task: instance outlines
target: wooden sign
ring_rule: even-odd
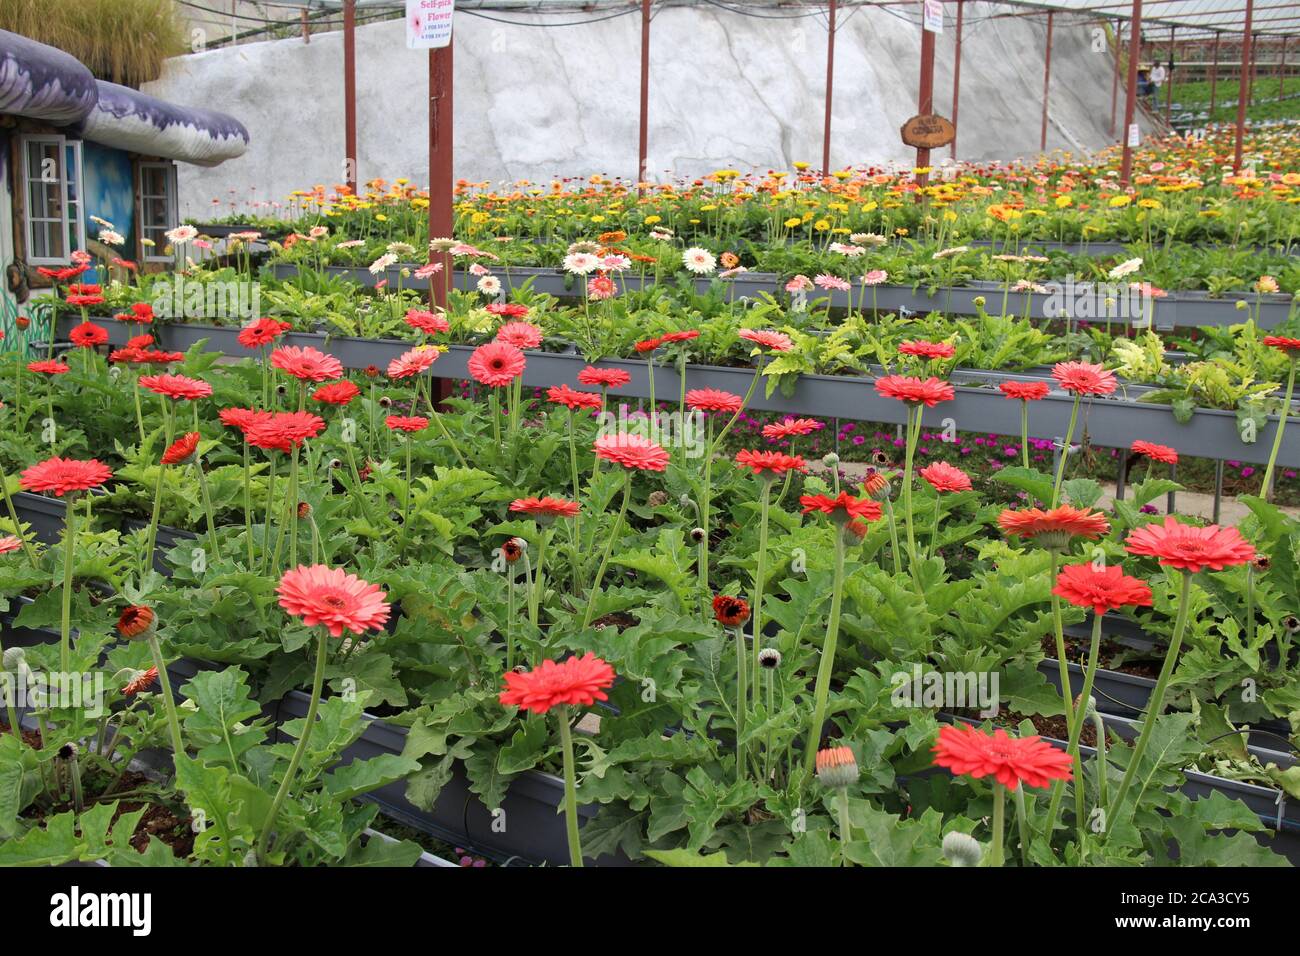
[[[941,147],[950,143],[955,139],[956,130],[952,122],[943,116],[932,114],[914,116],[903,124],[900,131],[903,143],[908,146],[923,149],[931,149]]]

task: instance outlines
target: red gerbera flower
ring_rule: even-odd
[[[733,413],[739,412],[744,406],[744,397],[716,389],[706,388],[688,390],[685,396],[687,407],[693,410]]]
[[[601,396],[596,393],[575,390],[564,384],[550,387],[547,392],[548,401],[564,405],[570,409],[583,408],[595,409],[601,407]]]
[[[813,419],[805,418],[789,419],[782,422],[765,425],[762,430],[763,437],[769,440],[777,440],[806,435],[814,431],[824,428],[824,423]]]
[[[108,330],[92,322],[87,321],[76,326],[69,333],[69,339],[76,347],[87,348],[96,347],[107,342],[109,338]]]
[[[149,688],[158,678],[158,670],[156,665],[141,673],[122,688],[122,693],[126,696],[133,696]]]
[[[1008,400],[1036,401],[1044,398],[1050,393],[1050,387],[1046,382],[1036,381],[1031,382],[1015,381],[1008,381],[1000,384],[999,388]]]
[[[522,318],[528,315],[529,311],[529,306],[519,303],[490,303],[483,307],[488,312],[499,317]]]
[[[578,503],[551,497],[515,499],[508,509],[513,512],[520,512],[536,516],[551,517],[575,517],[579,512],[581,507]]]
[[[751,468],[755,475],[762,475],[765,470],[775,475],[783,475],[792,470],[806,473],[807,463],[802,456],[792,456],[781,452],[742,450],[735,455],[736,466]]]
[[[196,451],[200,440],[199,432],[190,432],[173,442],[164,452],[161,458],[162,465],[173,465],[188,462]]]
[[[127,346],[120,349],[116,349],[110,352],[107,360],[112,363],[139,363],[143,361],[141,349]]]
[[[1079,607],[1090,608],[1099,615],[1126,605],[1152,606],[1152,592],[1144,582],[1136,578],[1125,575],[1119,565],[1110,565],[1099,569],[1090,563],[1064,566],[1059,574],[1052,593]]]
[[[1052,376],[1065,390],[1078,395],[1105,395],[1113,393],[1118,385],[1115,376],[1101,365],[1075,361],[1058,363],[1053,367]]]
[[[669,461],[669,454],[659,445],[635,433],[602,435],[594,441],[594,449],[597,456],[630,469],[657,471],[664,471]]]
[[[435,312],[415,309],[409,309],[405,315],[405,321],[407,325],[429,335],[449,332],[449,324],[445,318]]]
[[[936,342],[924,340],[904,340],[898,347],[898,353],[932,360],[950,358],[955,355],[955,348],[952,344],[945,342]]]
[[[737,334],[741,338],[753,342],[757,345],[768,348],[778,352],[790,351],[793,347],[793,343],[789,336],[784,333],[768,330],[762,330],[740,329]]]
[[[143,376],[138,380],[140,385],[157,394],[176,400],[194,400],[212,395],[212,386],[201,380],[178,374],[163,373],[157,375]]]
[[[142,334],[131,337],[125,344],[125,348],[136,350],[143,350],[151,347],[154,343],[154,337],[149,334]]]
[[[38,360],[27,363],[27,369],[32,372],[37,373],[53,375],[65,374],[70,372],[70,366],[56,360]]]
[[[526,358],[521,350],[505,342],[493,341],[475,349],[468,362],[469,373],[480,383],[492,387],[503,387],[510,384],[523,373],[526,365]]]
[[[132,316],[132,321],[142,324],[152,323],[155,314],[151,304],[142,302],[131,304],[130,309]]]
[[[20,484],[25,490],[33,492],[51,492],[60,497],[67,493],[87,490],[101,485],[112,477],[112,471],[96,459],[86,461],[62,458],[55,456],[30,467],[21,473]]]
[[[1130,447],[1134,453],[1144,455],[1155,461],[1168,464],[1178,464],[1178,454],[1176,450],[1168,446],[1143,440],[1135,440]]]
[[[178,352],[156,351],[147,351],[143,350],[139,352],[139,361],[154,364],[167,364],[181,361],[185,358],[184,353]]]
[[[287,453],[307,439],[316,437],[324,428],[324,421],[318,416],[305,412],[284,412],[253,420],[244,429],[245,437],[249,444],[267,450],[275,450]]]
[[[1255,548],[1243,539],[1236,528],[1223,528],[1214,524],[1203,527],[1182,524],[1174,516],[1167,516],[1162,524],[1150,524],[1134,530],[1124,542],[1129,553],[1156,557],[1162,565],[1196,573],[1206,568],[1218,571],[1230,566],[1247,563],[1255,559]]]
[[[534,349],[540,346],[543,337],[540,328],[530,323],[522,321],[513,321],[504,324],[497,330],[496,339],[521,349]]]
[[[1270,347],[1276,348],[1284,352],[1293,359],[1300,355],[1300,339],[1282,336],[1268,335],[1263,338],[1263,344]]]
[[[1031,508],[1020,511],[1005,509],[998,518],[998,524],[1005,534],[1029,538],[1051,535],[1051,540],[1064,546],[1070,538],[1076,536],[1092,540],[1108,533],[1110,529],[1108,520],[1100,513],[1067,505],[1062,505],[1050,510]]]
[[[263,317],[243,327],[237,337],[238,342],[246,348],[251,349],[260,348],[270,344],[292,327],[290,323],[284,322],[270,318]]]
[[[655,351],[664,344],[664,340],[661,336],[644,340],[635,343],[634,348],[638,353],[643,353]]]
[[[662,344],[669,344],[683,342],[693,340],[699,337],[700,333],[698,330],[683,330],[666,333],[661,338]]]
[[[420,431],[428,427],[429,419],[419,416],[404,416],[388,415],[385,420],[386,426],[392,430],[412,433]]]
[[[712,604],[715,619],[725,626],[736,627],[743,625],[750,618],[750,608],[747,602],[741,598],[724,595],[718,595],[713,598]]]
[[[1046,787],[1054,780],[1071,780],[1071,757],[1063,750],[1058,749],[1034,736],[1015,738],[1008,735],[1004,729],[998,728],[991,734],[969,725],[944,725],[940,729],[934,750],[936,754],[934,765],[949,769],[954,775],[966,775],[978,779],[991,775],[1001,784],[1012,791],[1022,783],[1032,787]]]
[[[587,366],[578,373],[577,378],[578,382],[585,385],[617,388],[626,385],[630,380],[631,376],[626,370],[615,368],[602,368]]]
[[[830,515],[838,520],[857,520],[871,521],[878,520],[882,515],[882,509],[879,503],[869,498],[858,499],[845,492],[841,492],[834,498],[823,495],[806,495],[799,497],[805,516],[815,511]]]
[[[360,388],[353,382],[347,379],[320,386],[312,393],[312,397],[315,401],[344,407],[360,394]]]
[[[438,349],[428,346],[420,346],[409,350],[391,361],[387,368],[387,374],[394,379],[402,379],[421,374],[431,367],[441,354]]]
[[[289,615],[301,617],[306,626],[323,625],[333,637],[341,637],[346,630],[359,635],[370,629],[382,629],[388,620],[391,606],[385,601],[386,595],[379,586],[365,581],[341,568],[331,568],[324,565],[304,566],[285,572],[277,589],[280,605]]]
[[[315,382],[321,382],[340,378],[343,374],[343,367],[339,359],[312,347],[282,346],[273,350],[270,356],[271,365],[300,380]]]
[[[559,663],[549,660],[543,661],[539,667],[526,673],[508,672],[503,675],[506,687],[499,695],[500,703],[542,714],[559,705],[589,706],[596,702],[609,699],[604,692],[614,681],[614,671],[608,663],[589,652],[581,657],[571,657]]]
[[[935,377],[930,377],[924,380],[915,377],[896,375],[889,375],[876,380],[874,384],[876,390],[880,395],[915,405],[924,403],[927,407],[933,407],[940,402],[953,400],[955,393],[953,386]]]
[[[973,487],[969,476],[962,470],[943,461],[939,461],[919,470],[918,474],[924,479],[938,492],[957,492],[969,490]]]
[[[270,420],[274,413],[268,411],[238,407],[230,407],[219,411],[219,418],[224,425],[237,428],[242,431],[246,431],[249,426],[256,422]]]

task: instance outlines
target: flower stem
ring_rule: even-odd
[[[147,640],[158,676],[160,690],[162,694],[174,755],[177,760],[185,755],[185,750],[169,676],[156,633],[151,630],[148,635]]]
[[[835,531],[834,568],[831,603],[826,636],[819,663],[814,692],[814,708],[805,753],[805,769],[809,775],[813,774],[827,703],[830,679],[834,666],[840,620],[842,591],[844,576],[845,550],[844,540],[845,528],[836,523],[834,527]]]
[[[734,627],[737,665],[737,704],[735,717],[736,739],[736,779],[739,783],[744,779],[745,749],[741,741],[746,721],[748,686],[748,664],[743,625]]]
[[[1175,667],[1187,623],[1192,579],[1192,574],[1184,570],[1174,631],[1156,685],[1148,702],[1146,715],[1136,744],[1112,807],[1111,820],[1116,821],[1124,806],[1124,801],[1136,775],[1137,768],[1147,748],[1157,717],[1162,710],[1167,689]]]
[[[838,822],[841,847],[841,865],[847,865],[847,846],[852,838],[852,830],[849,811],[848,791],[846,787],[838,787],[836,799]]]
[[[1296,378],[1297,362],[1294,358],[1291,362],[1286,391],[1282,407],[1280,411],[1278,425],[1266,470],[1261,487],[1261,495],[1266,501],[1271,499],[1273,490],[1272,485],[1276,461],[1282,444],[1284,431],[1290,415],[1291,402]]]
[[[1019,784],[1014,791],[1021,860],[1025,866],[1029,866],[1029,852],[1031,828],[1024,793],[1024,784]]]
[[[603,550],[602,558],[592,585],[593,596],[600,590],[614,543],[619,534],[628,506],[630,494],[631,477],[629,472],[625,472],[621,506]],[[584,616],[583,627],[587,627],[590,623],[595,604],[594,600],[588,602],[587,610]]]
[[[1073,403],[1067,431],[1060,453],[1060,459],[1054,484],[1052,500],[1049,507],[1055,508],[1059,502],[1060,494],[1068,455],[1070,450],[1080,404],[1080,395],[1076,394]]]
[[[72,588],[74,560],[74,554],[76,546],[76,515],[75,500],[69,499],[66,504],[66,515],[63,541],[64,559],[60,637],[60,659],[61,669],[65,675],[70,671],[70,639]]]
[[[1028,401],[1022,399],[1021,404],[1021,419],[1022,457],[1023,467],[1029,470],[1030,464],[1030,459],[1028,441]]]
[[[1003,863],[1003,846],[1005,823],[1005,798],[1006,788],[995,782],[993,797],[992,831],[992,842],[986,864],[991,867],[1001,867]]]
[[[315,723],[322,689],[326,657],[326,643],[328,631],[321,627],[317,644],[316,661],[309,707],[299,739],[275,796],[258,841],[256,855],[260,865],[266,865],[271,846],[271,835],[280,810],[288,794],[305,751]]]
[[[201,459],[197,454],[194,458],[194,466],[197,473],[205,513],[207,528],[210,540],[210,544],[214,558],[220,561],[220,553],[215,524],[213,506]]]
[[[1073,702],[1068,690],[1068,679],[1065,685],[1067,704],[1072,708],[1067,717],[1069,732],[1067,752],[1073,761],[1074,784],[1076,811],[1076,824],[1082,845],[1082,835],[1085,824],[1084,781],[1079,744],[1087,710],[1087,702],[1092,690],[1097,667],[1104,614],[1094,615],[1088,659],[1078,708],[1073,708]],[[1049,836],[1055,824],[1063,791],[1063,782],[1058,780],[1053,789],[1048,811],[1046,832]]]
[[[760,509],[759,546],[756,562],[754,585],[754,599],[752,603],[752,621],[753,645],[750,664],[752,675],[752,683],[754,695],[758,693],[760,667],[759,656],[762,640],[762,610],[766,572],[766,561],[768,546],[770,502],[773,479],[765,471],[759,479],[761,486]]]
[[[568,710],[568,706],[560,706],[557,710],[561,738],[565,792],[564,799],[566,830],[571,866],[582,867],[583,863],[577,815],[575,764]]]

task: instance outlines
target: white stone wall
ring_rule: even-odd
[[[508,25],[461,13],[455,27],[455,172],[459,178],[499,181],[602,174],[636,175],[640,17],[633,15],[575,26],[540,28]],[[795,159],[820,164],[825,78],[826,24],[822,13],[799,19],[758,19],[707,6],[659,9],[652,24],[649,168],[654,176],[702,174],[717,168],[788,168]],[[342,181],[343,137],[342,34],[335,33],[237,46],[175,58],[148,91],[173,101],[228,111],[245,123],[253,139],[246,155],[212,170],[181,166],[182,214],[202,217],[284,199],[292,189]],[[832,166],[899,160],[915,155],[899,142],[898,126],[916,112],[920,29],[886,7],[842,10],[836,44]],[[966,4],[958,158],[989,159],[1034,155],[1039,145],[1045,28],[1043,16],[988,18],[1013,9],[973,1]],[[359,179],[407,177],[423,186],[427,181],[427,53],[406,50],[401,20],[364,26],[357,31]],[[1054,39],[1048,148],[1084,151],[1108,145],[1113,59],[1091,49],[1093,25],[1058,15]],[[951,19],[937,46],[935,111],[950,116],[954,31]],[[509,13],[509,19],[553,22],[558,18]]]

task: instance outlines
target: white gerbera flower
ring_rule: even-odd
[[[501,290],[501,283],[498,277],[491,275],[483,275],[478,281],[476,286],[478,291],[484,295],[489,296],[496,296]]]
[[[1143,264],[1143,258],[1133,258],[1123,262],[1112,268],[1108,274],[1110,279],[1119,279],[1135,273],[1140,269]]]
[[[193,225],[182,225],[165,232],[166,237],[172,244],[183,244],[191,241],[198,236],[198,231]]]
[[[377,258],[368,268],[370,273],[376,275],[382,273],[390,266],[396,263],[397,257],[389,252]]]
[[[713,273],[716,268],[716,258],[711,252],[699,247],[692,247],[685,250],[682,255],[683,264],[686,269],[694,274],[703,276]]]
[[[564,269],[571,274],[580,275],[586,275],[596,270],[600,264],[599,258],[591,253],[583,252],[575,252],[566,255],[563,261]]]

